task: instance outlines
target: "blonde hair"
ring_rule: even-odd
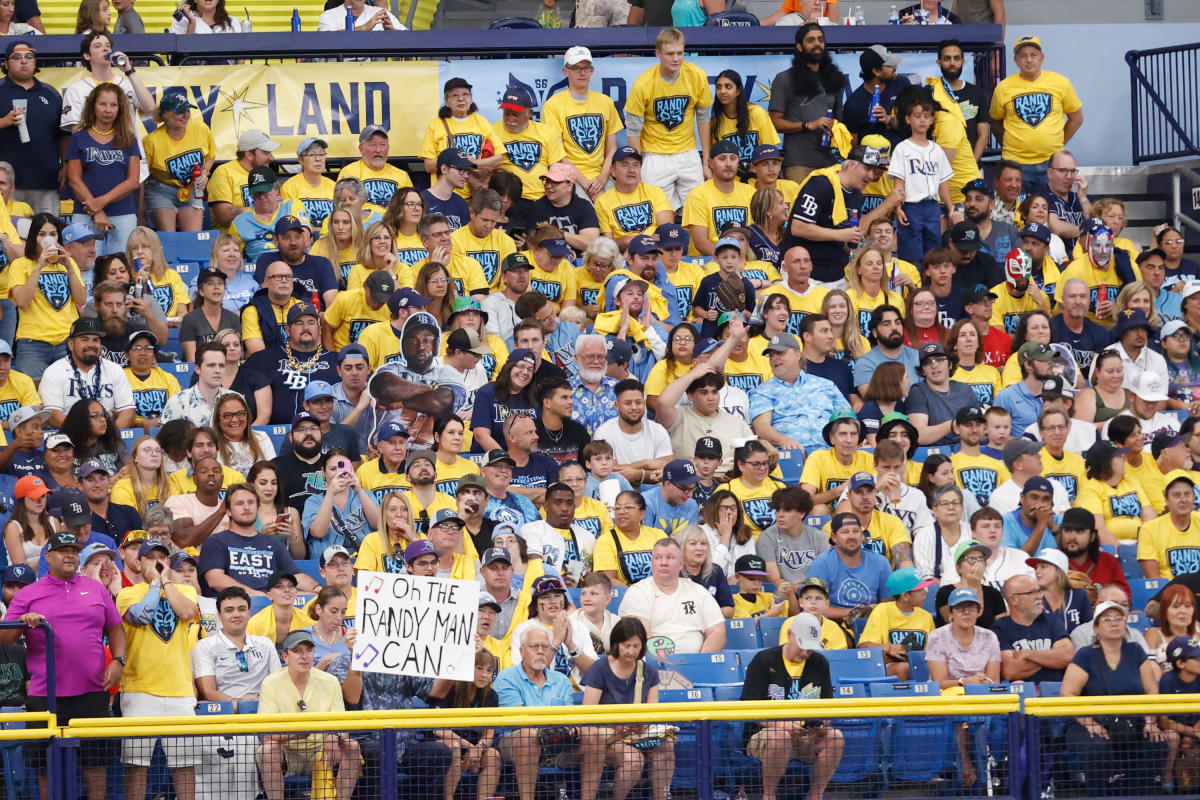
[[[129,234],[126,244],[126,255],[132,269],[136,271],[134,259],[130,254],[133,248],[144,244],[149,247],[151,252],[150,276],[155,279],[160,279],[165,274],[169,267],[161,242],[155,231],[145,226],[138,226]],[[170,310],[164,308],[164,312]]]
[[[232,234],[225,233],[217,236],[214,241],[210,251],[210,264],[217,264],[219,252],[224,245],[229,244],[233,244],[241,252],[241,247],[236,238]]]
[[[862,356],[865,352],[862,345],[863,338],[857,324],[856,309],[850,297],[844,290],[838,289],[829,290],[822,303],[821,312],[828,316],[831,298],[841,297],[847,305],[847,317],[840,330],[838,326],[830,321],[837,339],[842,341],[849,359],[856,359]]]
[[[389,555],[402,555],[407,544],[401,547],[392,542],[387,521],[387,516],[390,505],[393,501],[402,503],[408,515],[410,527],[417,539],[423,538],[415,535],[415,524],[416,516],[413,511],[411,503],[404,492],[393,490],[384,494],[379,503],[379,534],[382,540],[383,546]],[[410,545],[416,539],[407,541]]]
[[[669,27],[661,30],[655,40],[655,50],[657,51],[667,44],[685,44],[685,36],[681,31],[673,27]]]
[[[1133,296],[1139,292],[1144,291],[1150,295],[1150,312],[1148,316],[1150,324],[1156,331],[1162,327],[1163,322],[1158,313],[1156,301],[1158,294],[1158,290],[1143,281],[1134,281],[1125,285],[1118,294],[1114,303],[1114,318],[1127,309]]]
[[[333,234],[332,223],[332,216],[337,213],[344,212],[349,216],[351,223],[351,238],[350,249],[361,262],[363,246],[368,240],[365,235],[360,216],[352,205],[347,203],[336,203],[329,217],[329,233],[319,240],[317,247],[323,249],[325,257],[334,265],[336,273],[339,268],[340,250]]]
[[[137,509],[140,515],[145,516],[148,510],[148,504],[146,498],[147,485],[141,479],[140,469],[135,463],[131,463],[129,474]],[[156,471],[154,485],[156,492],[157,503],[163,504],[170,494],[168,478],[164,463],[160,463]],[[130,450],[130,461],[133,462],[141,446],[148,442],[158,443],[154,436],[144,435],[136,440]]]
[[[369,226],[364,233],[357,249],[357,262],[371,271],[383,268],[383,264],[377,264],[371,250],[371,242],[375,235],[380,232],[386,233],[391,240],[393,253],[396,251],[395,237],[390,228],[381,221],[377,221]],[[328,238],[332,240],[331,234]]]
[[[866,253],[874,253],[878,255],[882,263],[886,266],[889,256],[880,249],[873,246],[867,246],[859,250],[852,261],[848,263],[845,269],[845,277],[849,286],[861,295],[867,293],[859,270]],[[903,308],[904,304],[902,295],[890,293],[887,288],[886,275],[881,275],[880,288],[883,295],[883,303]]]

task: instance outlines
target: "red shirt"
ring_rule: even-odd
[[[1089,576],[1093,582],[1102,586],[1110,584],[1115,584],[1121,586],[1127,595],[1131,597],[1131,588],[1118,560],[1115,556],[1100,550],[1097,561],[1093,562],[1086,557],[1079,560],[1069,559],[1070,569],[1082,572]]]
[[[1011,337],[998,326],[991,326],[981,342],[984,353],[984,363],[1002,370],[1007,361],[1012,354],[1012,346]]]

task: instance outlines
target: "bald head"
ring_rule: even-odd
[[[805,290],[812,273],[813,266],[810,255],[806,248],[799,246],[795,246],[786,250],[781,263],[790,287]]]
[[[1035,591],[1038,587],[1034,577],[1026,575],[1015,575],[1007,580],[1004,585],[1004,595],[1006,599],[1028,592]]]

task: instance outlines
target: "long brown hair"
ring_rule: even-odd
[[[453,310],[453,304],[457,296],[457,290],[455,282],[446,265],[435,261],[426,261],[417,274],[415,282],[415,292],[431,300],[424,310],[434,316],[438,321],[443,330],[448,328],[449,318]],[[440,299],[433,298],[428,288],[429,282],[436,277],[439,273],[444,273],[447,280],[447,288],[446,295]]]
[[[929,287],[919,287],[912,291],[905,302],[905,311],[902,322],[907,342],[911,347],[919,347],[919,331],[913,316],[913,305],[917,296],[923,293],[933,294]],[[938,342],[945,346],[947,338],[947,330],[936,318],[932,329],[937,332]]]
[[[230,440],[226,438],[219,423],[222,406],[232,402],[239,404],[246,414],[246,425],[244,437],[244,441],[248,446],[254,462],[263,461],[266,457],[259,444],[252,428],[253,418],[248,403],[240,393],[230,392],[220,396],[215,405],[211,425],[216,437],[216,443],[222,464],[229,464],[233,456]]]
[[[138,466],[135,461],[136,456],[141,446],[148,442],[159,443],[152,436],[146,435],[139,438],[130,449],[130,462],[129,478],[131,483],[138,513],[143,516],[147,513],[148,507],[145,489],[147,488],[143,483]],[[170,494],[168,476],[164,462],[158,467],[155,477],[156,502],[160,504],[164,503]]]
[[[729,489],[719,489],[713,493],[703,507],[702,516],[704,523],[715,530],[719,516],[718,510],[722,500],[731,499],[735,502],[737,518],[734,525],[733,538],[738,544],[744,544],[752,539],[752,532],[746,524],[741,501]]]
[[[958,321],[950,330],[945,342],[945,348],[951,359],[962,366],[961,360],[956,351],[959,337],[966,326],[974,326],[969,318]],[[974,363],[968,366],[974,367],[984,363],[985,357],[982,338],[976,329],[978,345]]]
[[[123,149],[132,146],[135,140],[130,104],[124,92],[113,83],[103,83],[96,86],[86,98],[76,130],[81,131],[93,127],[96,119],[95,107],[100,95],[107,92],[112,94],[117,98],[118,112],[113,124],[113,139],[111,143],[114,149]]]
[[[476,686],[472,675],[472,680],[453,682],[453,703],[451,707],[458,708],[470,708],[475,706],[477,695],[487,691]],[[474,663],[476,667],[483,666],[490,666],[494,677],[498,670],[499,664],[495,655],[485,648],[477,650]]]
[[[32,520],[36,518],[31,516],[25,503],[20,501],[26,498],[17,501],[10,520],[17,523],[21,531],[22,541],[33,541],[35,533],[32,527]],[[36,516],[37,521],[42,527],[47,538],[54,530],[48,508],[48,501],[41,513]]]
[[[879,365],[874,372],[863,395],[863,399],[887,402],[897,402],[904,399],[905,395],[903,390],[902,381],[906,373],[906,368],[902,363],[889,361]]]

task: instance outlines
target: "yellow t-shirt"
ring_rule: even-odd
[[[993,309],[990,324],[1000,328],[1010,336],[1014,334],[1023,315],[1027,312],[1040,309],[1028,290],[1021,298],[1013,297],[1008,288],[1007,281],[989,289],[997,298],[993,304]]]
[[[149,625],[135,624],[126,619],[127,612],[144,598],[150,590],[150,584],[145,582],[122,589],[115,598],[117,609],[122,616],[127,646],[127,662],[121,681],[122,691],[145,693],[161,697],[189,697],[194,695],[190,655],[191,639],[188,628],[189,619],[179,619],[173,612],[156,614]],[[195,589],[188,585],[172,584],[184,597],[194,602],[198,599]],[[166,590],[162,589],[160,608],[166,600]]]
[[[667,534],[660,529],[642,525],[636,540],[632,540],[613,528],[606,530],[597,539],[593,553],[593,570],[599,572],[610,570],[614,571],[628,586],[651,575],[651,553],[654,543],[661,539],[667,538]],[[620,554],[618,550],[615,537],[619,537],[620,545]]]
[[[691,310],[700,284],[706,275],[704,268],[693,262],[681,261],[673,273],[668,273],[668,279],[672,285],[676,287],[676,297],[677,307],[680,319],[686,319],[691,316]]]
[[[184,468],[171,473],[168,477],[168,496],[195,493],[196,487],[193,476],[188,474],[188,468]],[[225,465],[221,465],[222,471],[222,489],[227,488],[231,485],[245,482],[245,475]]]
[[[849,648],[849,642],[845,630],[831,619],[822,617],[821,643],[824,649],[840,650]],[[778,644],[786,644],[788,630],[791,624],[791,617],[784,622],[779,635]]]
[[[367,535],[364,539],[355,558],[354,566],[356,570],[363,570],[396,574],[404,573],[405,561],[403,553],[408,544],[403,544],[397,548],[384,542],[383,534],[379,531],[374,531]],[[417,539],[426,538],[417,535]]]
[[[1000,388],[1001,379],[1000,372],[994,367],[984,364],[979,364],[969,369],[958,366],[950,379],[969,385],[976,396],[977,401],[983,405],[991,405]]]
[[[773,376],[769,361],[762,353],[762,349],[756,350],[748,349],[745,360],[739,362],[731,358],[727,359],[724,369],[725,376],[728,383],[749,392],[764,381],[770,380]]]
[[[1157,561],[1159,566],[1159,577],[1169,581],[1177,575],[1200,572],[1200,512],[1192,512],[1189,516],[1188,528],[1181,532],[1167,514],[1144,523],[1138,537],[1137,560]]]
[[[452,249],[449,259],[450,263],[445,265],[448,272],[456,287],[459,296],[464,296],[468,294],[489,293],[489,285],[482,267],[476,260]],[[412,265],[412,272],[415,288],[415,279],[428,259],[424,259]]]
[[[761,260],[753,260],[748,262],[742,270],[743,277],[750,280],[755,280],[764,281],[775,284],[782,280],[780,272],[774,265],[769,262]],[[713,265],[715,268],[715,261]]]
[[[57,345],[65,341],[75,320],[79,318],[78,308],[72,300],[68,270],[80,279],[79,269],[70,257],[53,264],[47,264],[41,272],[37,281],[37,289],[28,305],[20,310],[16,338],[34,340]],[[19,257],[6,270],[9,288],[24,285],[33,273],[37,261]]]
[[[1155,512],[1161,514],[1165,509],[1165,477],[1155,461],[1148,454],[1144,454],[1141,463],[1137,468],[1126,462],[1125,479],[1134,482],[1150,500],[1151,506]]]
[[[395,472],[387,472],[381,457],[369,460],[364,460],[356,470],[356,474],[363,488],[373,495],[378,504],[385,494],[392,491],[407,491],[411,487],[402,466]]]
[[[551,165],[566,159],[562,138],[557,128],[531,120],[523,131],[516,133],[509,132],[502,121],[495,122],[492,129],[492,140],[502,145],[507,155],[498,169],[514,174],[522,180],[522,200],[538,200],[546,194],[540,177],[545,175]]]
[[[402,360],[400,349],[399,331],[394,328],[389,321],[374,323],[366,327],[360,334],[357,343],[363,345],[367,349],[370,366],[374,370],[386,363],[393,361]]]
[[[280,190],[282,200],[298,200],[303,206],[310,221],[321,230],[325,221],[333,211],[335,182],[322,175],[314,188],[303,174],[298,173],[284,182]]]
[[[367,267],[362,264],[356,263],[350,268],[347,278],[346,287],[348,291],[360,290],[364,288],[366,278],[375,270]],[[404,287],[415,288],[415,271],[406,264],[398,262],[395,266],[394,273],[395,284],[398,289]]]
[[[912,544],[911,537],[901,520],[893,515],[876,509],[872,511],[870,523],[863,532],[864,539],[862,547],[885,557],[891,564],[894,560],[893,549],[898,544]],[[824,532],[831,532],[831,522],[827,522],[823,527]]]
[[[454,497],[438,491],[429,506],[423,506],[415,494],[409,490],[407,497],[414,514],[414,524],[415,532],[424,535],[428,534],[429,522],[440,510],[447,509],[457,512],[457,503]],[[470,537],[464,536],[464,549],[473,549]]]
[[[599,306],[599,300],[603,292],[604,285],[594,280],[586,267],[581,266],[575,268],[573,272],[575,278],[576,290],[575,300],[580,307],[591,306]]]
[[[661,187],[639,183],[634,192],[627,194],[620,193],[615,186],[602,193],[595,201],[595,209],[601,234],[616,239],[639,234],[652,235],[657,227],[656,215],[662,211],[674,212]]]
[[[6,421],[17,408],[24,406],[39,406],[42,402],[32,379],[23,373],[15,370],[10,370],[8,378],[0,389],[0,420]]]
[[[765,529],[775,523],[775,511],[771,506],[771,498],[778,489],[783,488],[783,484],[772,478],[768,478],[756,488],[751,488],[740,478],[735,478],[725,487],[731,491],[742,505],[745,522],[755,538]]]
[[[879,180],[868,183],[863,190],[863,200],[860,210],[860,214],[864,215],[878,208],[890,195],[895,187],[891,177],[885,171]],[[894,211],[887,215],[890,219],[894,215]]]
[[[129,366],[123,369],[132,389],[135,408],[135,422],[139,423],[161,416],[167,399],[181,391],[180,384],[176,378],[161,368],[156,366],[143,378],[136,375]]]
[[[367,193],[367,202],[385,209],[397,189],[413,186],[411,179],[406,172],[388,163],[378,170],[372,168],[360,159],[348,164],[339,171],[337,180],[353,177],[362,181]]]
[[[708,109],[712,107],[713,97],[705,71],[693,64],[684,62],[675,80],[669,82],[664,79],[659,65],[654,65],[641,74],[634,82],[625,105],[625,113],[643,117],[644,125],[640,135],[642,153],[674,154],[694,151],[698,149],[695,133],[695,112],[697,108]]]
[[[802,297],[784,283],[780,283],[765,290],[765,294],[780,294],[787,297],[790,311],[787,327],[787,331],[798,336],[801,323],[805,317],[811,314],[820,313],[823,302],[828,293],[827,289],[814,283],[810,282],[809,289]]]
[[[781,192],[789,209],[793,207],[800,188],[800,184],[785,178],[778,178],[772,188],[774,188]],[[756,193],[759,188],[757,178],[751,178],[747,183]]]
[[[360,334],[370,325],[377,322],[387,322],[390,318],[390,312],[386,304],[374,310],[368,305],[364,288],[340,292],[325,312],[325,322],[332,331],[335,350],[339,350],[346,345],[357,341]]]
[[[582,527],[598,539],[602,532],[612,530],[614,526],[606,506],[595,498],[584,496],[576,508],[575,513],[574,523]]]
[[[870,642],[884,644],[902,644],[910,650],[925,650],[927,636],[936,628],[933,618],[929,612],[920,607],[914,608],[911,613],[906,614],[899,609],[894,601],[886,601],[880,603],[873,609],[859,638],[859,642]]]
[[[761,106],[751,103],[748,107],[749,116],[747,133],[741,135],[737,131],[737,120],[728,117],[719,109],[711,120],[711,124],[715,129],[716,140],[730,140],[737,146],[740,163],[743,168],[749,168],[751,158],[755,147],[762,144],[781,145],[781,139],[765,109]]]
[[[665,387],[677,379],[689,373],[694,366],[690,364],[684,364],[677,361],[669,362],[664,359],[655,363],[648,376],[645,385],[645,393],[647,397],[656,397],[661,394]]]
[[[951,165],[953,173],[948,182],[952,202],[959,203],[963,201],[962,187],[971,181],[983,177],[975,161],[973,149],[967,133],[966,124],[962,111],[958,104],[946,91],[943,81],[929,77],[926,82],[932,86],[934,97],[942,109],[935,116],[935,125],[932,132],[934,141],[945,150],[948,156],[953,151]]]
[[[131,478],[124,477],[114,483],[110,495],[110,501],[115,504],[131,506],[135,508],[139,507],[138,499],[134,491]],[[151,484],[143,486],[142,494],[146,503],[147,508],[151,508],[166,500],[166,496],[159,498],[157,487]]]
[[[544,101],[541,112],[541,121],[559,132],[567,159],[590,180],[596,179],[603,170],[608,137],[624,129],[624,125],[612,99],[608,95],[590,90],[583,102],[576,100],[568,89],[563,89]]]
[[[766,592],[760,592],[753,595],[748,599],[743,593],[733,592],[734,609],[733,618],[752,618],[764,615],[773,605],[773,594]]]
[[[705,226],[709,240],[714,244],[718,241],[720,229],[731,223],[738,226],[748,226],[751,221],[749,207],[754,192],[747,184],[736,182],[728,194],[721,191],[712,180],[708,180],[688,193],[683,209],[682,222],[684,227]],[[694,256],[700,255],[693,237],[689,246],[689,253]]]
[[[146,288],[152,292],[167,317],[183,316],[181,306],[190,303],[186,284],[175,270],[168,267],[161,276],[156,278],[152,276],[148,279]]]
[[[183,138],[177,142],[169,136],[165,126],[160,126],[143,137],[142,143],[151,177],[160,182],[178,188],[191,183],[194,167],[214,158],[216,153],[215,142],[210,129],[198,115],[189,117]]]
[[[894,306],[903,313],[904,303],[901,294],[888,290],[884,285],[877,295],[873,296],[849,287],[847,292],[856,310],[856,316],[860,331],[865,336],[869,335],[872,313],[875,308],[884,305],[890,305]]]
[[[477,112],[462,119],[452,117],[433,119],[427,127],[422,140],[419,156],[424,159],[436,159],[440,153],[448,147],[446,132],[448,128],[453,138],[453,146],[472,158],[479,158],[485,142],[491,142],[495,154],[504,154],[503,145],[494,139],[492,123]]]
[[[806,460],[799,480],[799,484],[806,484],[816,487],[817,493],[822,493],[836,488],[847,482],[854,473],[861,472],[873,472],[873,460],[870,454],[862,450],[854,451],[850,465],[846,466],[837,460],[832,449],[823,449],[810,454]]]
[[[1046,161],[1055,153],[1063,149],[1066,114],[1081,110],[1082,104],[1069,80],[1060,74],[1043,70],[1034,81],[1025,80],[1019,73],[1007,77],[998,84],[993,92],[989,117],[1003,120],[1003,158],[1023,164],[1034,164]]]
[[[987,500],[999,485],[1010,479],[1010,472],[1000,460],[984,455],[972,456],[960,451],[951,455],[950,459],[954,472],[956,485],[961,489],[974,495],[981,505],[986,505]]]
[[[537,266],[529,252],[524,252],[534,266],[530,272],[530,280],[529,291],[535,291],[544,295],[554,306],[556,311],[560,311],[564,301],[575,298],[578,292],[575,280],[574,268],[568,260],[564,259],[560,260],[552,272],[546,272]]]
[[[276,618],[273,605],[268,605],[251,617],[248,623],[246,632],[250,635],[263,636],[278,644],[276,637]],[[314,620],[308,617],[300,607],[295,607],[289,628],[289,632],[310,627],[314,624]]]
[[[1102,517],[1110,532],[1118,539],[1127,540],[1137,539],[1142,523],[1141,516],[1143,509],[1151,507],[1150,501],[1140,486],[1127,478],[1123,478],[1116,487],[1102,481],[1091,479],[1084,481],[1076,501],[1076,505]]]
[[[447,465],[439,461],[435,463],[436,479],[436,490],[450,497],[456,497],[459,479],[468,474],[480,475],[480,468],[475,462],[458,455],[454,464]]]
[[[1056,458],[1044,446],[1041,453],[1043,465],[1043,476],[1061,485],[1065,489],[1072,504],[1076,503],[1082,483],[1087,480],[1085,462],[1079,454],[1064,450],[1062,458]]]
[[[263,339],[263,334],[258,309],[255,305],[249,304],[243,310],[241,317],[241,333],[243,342],[256,338]],[[287,304],[283,307],[272,305],[275,318],[275,324],[282,330],[285,324],[287,313],[291,307],[302,302],[294,297],[289,297]]]
[[[220,202],[226,202],[237,208],[249,208],[251,204],[248,188],[248,171],[237,160],[231,160],[220,165],[213,170],[206,188],[207,201],[210,206]],[[222,229],[223,233],[231,232],[232,226]]]
[[[348,247],[338,251],[335,269],[339,283],[344,286],[347,281],[351,270],[357,261],[357,251],[352,247]]]
[[[417,264],[428,258],[429,252],[417,234],[407,235],[397,232],[396,237],[397,257],[399,261],[409,265]]]
[[[500,266],[507,256],[516,252],[515,244],[511,237],[499,228],[495,228],[484,238],[476,237],[471,231],[469,225],[464,225],[454,231],[451,236],[453,248],[467,257],[479,263],[490,291],[495,292],[501,290],[501,279]]]

